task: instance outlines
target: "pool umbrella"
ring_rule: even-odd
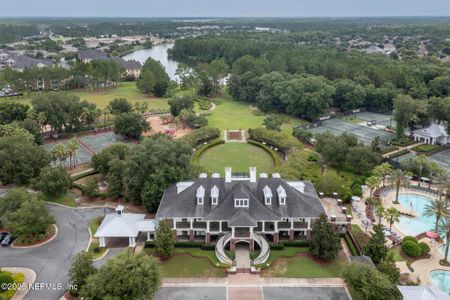
[[[438,234],[436,232],[432,231],[428,231],[427,233],[426,231],[426,236],[431,239],[433,239],[437,238]]]

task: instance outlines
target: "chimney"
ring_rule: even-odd
[[[232,173],[232,168],[230,167],[225,167],[225,181],[226,183],[230,183],[232,180],[231,181]]]
[[[257,179],[256,167],[251,167],[249,168],[250,178],[250,182],[255,183]]]

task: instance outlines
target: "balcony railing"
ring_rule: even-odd
[[[220,224],[215,222],[211,222],[209,228],[210,226],[210,231],[219,231],[220,229]]]
[[[308,223],[306,222],[294,222],[294,228],[298,229],[299,228],[306,228],[308,227]]]
[[[193,222],[193,228],[200,229],[206,229],[206,222]]]
[[[278,224],[278,228],[281,229],[290,229],[291,227],[291,223],[289,222],[279,222]]]
[[[240,232],[236,231],[234,235],[235,237],[242,238],[249,238],[251,236],[250,232]]]
[[[190,222],[176,222],[176,228],[179,229],[189,229],[190,227]]]

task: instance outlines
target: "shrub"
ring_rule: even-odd
[[[0,288],[2,291],[6,291],[7,289],[7,285],[10,284],[14,283],[14,280],[12,276],[7,273],[3,272],[1,273],[0,274]]]
[[[200,146],[195,152],[192,157],[192,161],[197,164],[202,154],[207,150],[218,145],[223,144],[226,142],[223,140],[215,140],[205,145]]]
[[[353,242],[348,233],[344,235],[344,237],[345,241],[350,251],[352,256],[359,256],[360,254],[357,249]]]
[[[155,244],[154,241],[146,241],[145,244],[144,248],[155,248]]]
[[[215,249],[215,245],[209,244],[203,244],[199,247],[203,250],[210,251],[214,251]]]
[[[407,236],[403,238],[403,242],[410,241],[415,242],[413,243],[418,244],[418,242],[416,238],[411,236]]]
[[[411,240],[407,240],[406,242],[403,242],[401,247],[405,254],[406,254],[411,257],[416,257],[421,255],[421,249],[417,243]]]
[[[261,148],[270,154],[274,162],[275,167],[277,167],[281,165],[281,161],[279,156],[274,150],[267,146],[258,142],[250,140],[248,140],[248,144],[250,144],[258,147]]]
[[[270,244],[270,250],[283,250],[284,248],[284,243],[282,242],[277,244],[271,243]]]
[[[422,242],[421,242],[418,244],[421,250],[421,253],[422,255],[427,254],[430,252],[430,248],[426,243]]]
[[[196,130],[180,139],[182,141],[188,144],[193,148],[197,147],[199,145],[212,140],[216,139],[220,137],[220,130],[216,128],[206,127],[204,127],[197,130]]]
[[[301,143],[297,142],[293,137],[280,132],[269,130],[265,128],[257,128],[253,129],[249,129],[248,131],[250,139],[260,142],[264,142],[272,146],[276,147],[282,151],[286,151],[294,147],[301,148]]]
[[[94,246],[92,250],[93,253],[100,253],[101,251],[101,250],[99,246]]]

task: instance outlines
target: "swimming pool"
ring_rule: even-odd
[[[434,230],[435,224],[435,217],[433,216],[428,217],[423,215],[426,206],[432,199],[424,196],[413,194],[405,194],[401,195],[400,194],[398,199],[400,203],[404,208],[411,209],[418,213],[418,218],[409,217],[401,215],[400,222],[396,223],[396,226],[404,233],[408,235],[415,236],[425,231]]]
[[[418,213],[418,218],[413,217],[401,216],[400,221],[396,223],[396,227],[404,233],[408,235],[415,236],[423,232],[432,230],[433,232],[435,228],[435,217],[433,216],[428,217],[423,215],[426,206],[432,199],[424,196],[413,194],[404,194],[399,196],[399,201],[402,206],[406,208],[411,209]],[[440,253],[444,256],[445,252],[445,247],[444,245],[439,248]],[[448,258],[450,258],[450,250],[449,252]]]
[[[435,270],[430,273],[429,278],[433,285],[434,285],[443,291],[447,293],[450,293],[450,271],[442,270]]]

